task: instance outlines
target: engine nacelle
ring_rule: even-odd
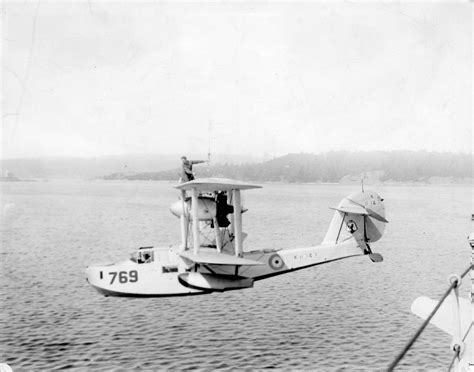
[[[203,221],[212,220],[216,215],[216,203],[213,199],[205,197],[198,197],[198,220]],[[171,205],[170,210],[172,214],[179,218],[180,218],[183,213],[183,205],[181,199]],[[189,218],[192,214],[192,202],[191,198],[187,198],[184,204],[184,212],[186,217]]]

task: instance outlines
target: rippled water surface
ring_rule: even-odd
[[[410,313],[411,302],[422,294],[438,299],[447,288],[447,275],[461,272],[469,265],[470,253],[466,238],[470,231],[471,191],[469,187],[380,186],[375,188],[385,199],[389,224],[382,240],[372,247],[384,255],[383,263],[374,264],[366,257],[351,258],[257,282],[253,289],[190,297],[139,299],[103,297],[86,284],[84,269],[90,263],[122,260],[137,246],[179,244],[179,221],[168,212],[169,205],[179,197],[172,184],[152,182],[55,182],[1,184],[3,214],[1,226],[1,275],[0,362],[7,362],[16,370],[46,370],[68,368],[83,370],[136,369],[207,369],[266,368],[334,370],[385,369],[421,324],[421,320]],[[359,187],[336,185],[272,185],[245,193],[245,205],[249,210],[244,217],[244,228],[248,233],[246,249],[291,247],[315,245],[322,240],[332,215],[328,208]],[[403,368],[445,370],[451,360],[450,337],[430,325],[402,363]],[[466,296],[469,289],[465,284],[460,291]]]

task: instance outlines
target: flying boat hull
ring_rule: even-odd
[[[344,258],[363,255],[361,247],[350,242],[310,247],[279,250],[273,249],[245,252],[242,258],[226,253],[217,254],[216,249],[206,248],[201,248],[202,254],[183,254],[172,248],[147,248],[145,252],[153,253],[154,261],[149,263],[141,263],[130,260],[115,264],[101,265],[92,265],[87,268],[86,273],[88,282],[100,293],[107,296],[144,297],[201,294],[247,288],[251,288],[256,281]]]

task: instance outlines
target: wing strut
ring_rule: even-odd
[[[185,190],[181,190],[181,191],[182,213],[180,218],[181,226],[181,240],[182,244],[181,246],[181,250],[184,251],[187,249],[187,225],[185,209],[186,207],[186,192]]]
[[[229,228],[229,232],[233,240],[234,234],[234,227],[235,223],[234,218],[234,213],[232,213],[229,215],[231,224],[230,224]],[[233,205],[232,198],[232,192],[228,192],[227,195],[227,204],[229,205]]]
[[[196,187],[192,187],[192,214],[193,236],[193,244],[194,254],[198,254],[200,246],[200,239],[199,235],[200,233],[199,229],[198,208],[198,192]]]
[[[242,235],[242,223],[241,200],[240,189],[234,189],[233,192],[234,222],[235,244],[235,254],[238,258],[243,256]]]
[[[217,252],[219,252],[219,254],[222,250],[222,248],[221,235],[219,225],[216,217],[214,217],[213,220],[215,235]]]
[[[342,227],[344,224],[345,219],[347,215],[347,213],[343,212],[343,217],[341,221],[341,224],[339,228],[335,243],[338,244],[340,235],[342,228]]]

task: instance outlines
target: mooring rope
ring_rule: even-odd
[[[454,279],[450,286],[436,306],[415,334],[407,344],[404,348],[390,365],[387,370],[390,372],[394,369],[405,355],[415,342],[424,330],[427,325],[432,318],[453,289],[457,287],[459,283],[457,279]],[[461,279],[471,271],[474,265],[471,264],[463,273],[461,276]],[[459,354],[459,349],[452,361],[453,364],[456,358]]]

